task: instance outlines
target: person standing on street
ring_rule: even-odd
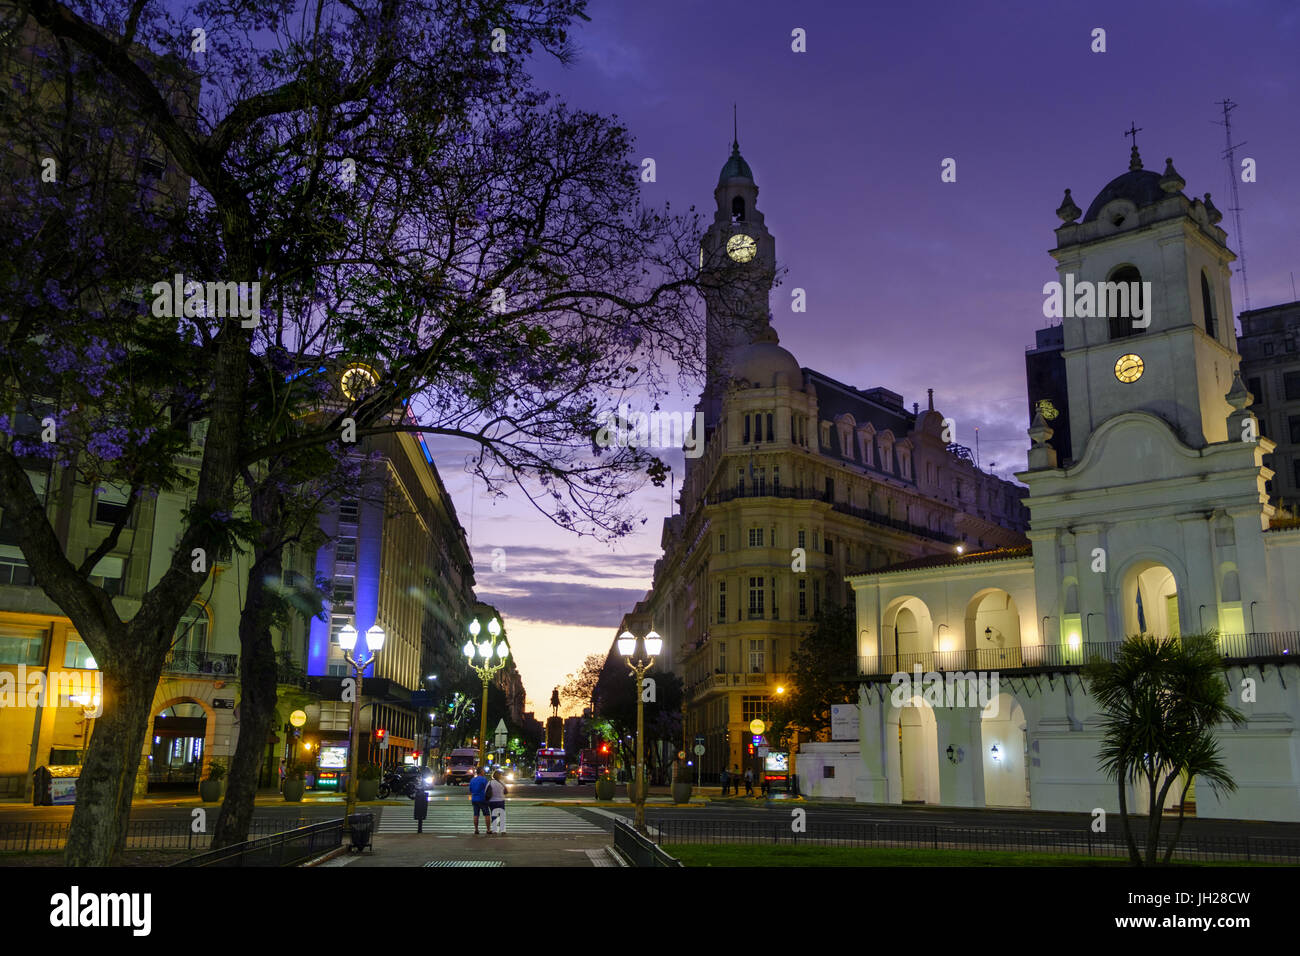
[[[724,765],[720,776],[722,789],[721,794],[723,797],[728,796],[730,781],[728,772]]]
[[[471,801],[474,815],[474,831],[477,836],[479,832],[479,818],[481,814],[486,820],[489,835],[491,831],[490,818],[486,800],[486,791],[488,784],[484,768],[477,768],[475,777],[469,782],[469,797]]]
[[[506,830],[505,809],[506,787],[501,774],[498,770],[493,775],[486,788],[485,797],[489,814],[487,828],[487,832],[490,836],[493,831],[492,827],[493,821],[497,821],[497,833],[504,836]]]
[[[753,785],[753,773],[752,768],[747,768],[744,773],[745,793],[746,797],[752,797],[754,792]]]

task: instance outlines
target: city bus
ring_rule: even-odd
[[[535,771],[535,783],[554,782],[564,787],[567,777],[567,768],[565,751],[561,748],[540,748],[537,753]]]
[[[579,784],[596,782],[604,772],[610,769],[610,748],[608,743],[602,743],[598,748],[581,750],[578,777]]]

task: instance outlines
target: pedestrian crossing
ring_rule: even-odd
[[[561,808],[539,806],[506,804],[506,835],[605,835],[604,829]],[[430,804],[423,828],[423,834],[450,835],[472,834],[474,829],[473,812],[467,801],[462,804]],[[384,807],[377,828],[377,833],[417,833],[418,826],[410,808]],[[485,822],[479,820],[480,831],[486,830]]]

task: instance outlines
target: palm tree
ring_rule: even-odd
[[[1144,865],[1131,830],[1126,797],[1126,787],[1140,779],[1147,783],[1148,801],[1145,866],[1158,864],[1162,809],[1171,787],[1182,777],[1184,802],[1193,780],[1200,775],[1216,793],[1233,791],[1236,785],[1223,764],[1213,730],[1220,723],[1242,724],[1245,718],[1226,703],[1227,689],[1215,633],[1170,638],[1135,637],[1122,644],[1113,663],[1095,658],[1085,669],[1085,677],[1103,715],[1103,741],[1099,754],[1100,768],[1118,784],[1121,816],[1132,865]],[[1184,812],[1180,805],[1179,824],[1163,860],[1168,862],[1182,829]]]

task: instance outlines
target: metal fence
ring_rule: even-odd
[[[199,851],[207,850],[211,846],[212,832],[194,832],[190,817],[159,820],[133,820],[128,823],[125,850],[167,849]],[[61,850],[65,847],[69,826],[68,822],[36,821],[0,821],[0,851],[32,852]],[[255,817],[250,826],[250,835],[272,835],[288,829],[302,827],[308,822],[303,817]]]
[[[633,826],[623,819],[616,819],[614,825],[614,846],[620,851],[637,867],[665,868],[682,867],[682,863],[674,859],[648,838],[637,832]]]
[[[1128,859],[1128,849],[1121,831],[1094,834],[1087,825],[1078,829],[1030,830],[1022,829],[955,827],[921,824],[808,822],[808,832],[793,832],[789,822],[779,824],[681,819],[675,818],[656,819],[657,844],[746,844],[835,846],[863,848],[894,848],[969,851],[1028,852]],[[1300,865],[1300,840],[1280,838],[1184,836],[1174,850],[1175,861],[1211,862],[1238,861]],[[1145,852],[1141,833],[1134,832],[1140,852]],[[1166,848],[1170,831],[1165,830],[1161,846]]]
[[[190,857],[171,865],[183,867],[286,867],[298,865],[342,845],[344,832],[344,820],[340,818],[304,826]]]

